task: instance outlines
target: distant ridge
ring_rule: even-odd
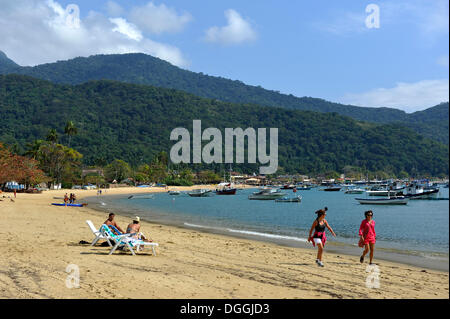
[[[115,81],[92,81],[77,85],[60,85],[22,75],[0,75],[0,141],[13,146],[17,142],[18,149],[24,150],[27,144],[39,138],[44,138],[50,129],[55,128],[62,142],[67,141],[64,135],[64,128],[68,120],[72,120],[78,128],[79,134],[73,137],[71,145],[83,154],[84,164],[108,163],[117,157],[137,166],[151,159],[160,151],[170,152],[171,142],[169,138],[171,130],[177,127],[184,127],[192,132],[192,120],[202,119],[202,128],[215,127],[223,132],[225,128],[268,127],[279,127],[279,172],[311,174],[309,173],[341,172],[347,168],[356,167],[361,172],[383,172],[400,176],[448,176],[448,146],[426,138],[407,128],[396,125],[361,122],[335,113],[321,113],[225,102],[203,98],[181,91],[150,86],[123,83]],[[235,164],[248,173],[256,172],[255,164]],[[224,169],[219,164],[202,166],[198,163],[195,169]]]
[[[20,67],[6,57],[4,65],[0,58],[0,73],[6,74],[11,73],[23,74],[61,84],[80,84],[88,81],[105,79],[137,84],[144,84],[186,91],[195,95],[227,102],[242,103],[248,103],[299,110],[307,110],[321,112],[333,112],[359,120],[378,123],[396,123],[408,126],[414,130],[438,141],[448,144],[448,102],[425,111],[408,114],[398,109],[386,108],[361,107],[330,102],[322,99],[309,97],[297,97],[265,89],[261,87],[248,85],[241,82],[184,70],[156,57],[140,53],[127,54],[95,55],[88,57],[80,57],[64,61],[39,65],[32,67]],[[425,114],[426,118],[420,118]],[[419,123],[422,127],[416,127]]]
[[[13,72],[21,68],[20,66],[10,59],[7,56],[3,51],[0,51],[0,73],[8,73]]]

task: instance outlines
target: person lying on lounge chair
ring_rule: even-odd
[[[125,233],[117,224],[114,219],[115,215],[114,213],[110,213],[107,220],[103,223],[108,226],[113,226],[122,233]],[[114,230],[115,229],[112,229],[114,233],[116,233],[118,235]]]
[[[152,242],[152,240],[151,239],[147,239],[140,231],[140,219],[137,215],[133,220],[132,223],[129,224],[127,228],[127,233],[135,234],[131,237],[138,239],[140,239],[146,242]]]

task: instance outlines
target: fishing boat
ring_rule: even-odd
[[[212,191],[208,189],[196,189],[189,192],[188,191],[188,195],[191,197],[207,197],[211,195]]]
[[[438,196],[439,190],[438,188],[425,190],[424,188],[416,183],[412,183],[406,187],[405,196],[407,198],[416,200],[419,199],[425,199],[434,198]]]
[[[391,196],[393,197],[381,198],[355,198],[360,204],[365,205],[406,205],[410,199],[403,196]]]
[[[340,191],[341,189],[341,187],[331,186],[330,187],[324,188],[323,191],[329,191],[327,192],[336,191]]]
[[[218,185],[218,187],[215,192],[218,195],[235,195],[237,190],[236,188],[232,187],[232,183],[230,182],[223,182]]]
[[[296,188],[296,186],[292,184],[285,184],[287,185],[283,185],[280,189],[282,189],[287,190]]]
[[[275,199],[275,202],[301,202],[302,198],[301,196],[297,196],[297,197],[290,198],[288,197],[284,197]]]
[[[169,193],[168,194],[172,196],[180,195],[181,193],[180,191],[172,190],[167,192]]]
[[[360,188],[349,188],[343,193],[348,194],[360,194],[364,193],[365,190]]]
[[[305,186],[299,186],[295,188],[298,190],[311,190],[311,187]]]
[[[277,189],[269,188],[264,188],[259,191],[252,194],[248,196],[248,199],[253,200],[273,200],[278,199],[285,196],[286,194]]]

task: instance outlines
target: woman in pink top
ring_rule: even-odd
[[[364,246],[364,250],[362,255],[360,258],[360,262],[363,263],[365,255],[367,254],[370,247],[370,264],[372,264],[375,243],[376,241],[375,222],[373,219],[373,212],[370,210],[365,212],[365,218],[362,222],[360,226],[359,232],[360,240],[360,247]]]

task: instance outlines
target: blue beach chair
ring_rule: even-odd
[[[142,246],[151,246],[152,248],[153,255],[156,256],[156,252],[155,247],[160,246],[156,243],[144,242],[143,240],[132,238],[134,237],[130,237],[136,234],[122,234],[113,226],[108,226],[104,224],[101,227],[101,232],[116,244],[110,249],[109,256],[120,246],[127,247],[133,255],[137,255],[134,250],[135,248],[138,253]]]

